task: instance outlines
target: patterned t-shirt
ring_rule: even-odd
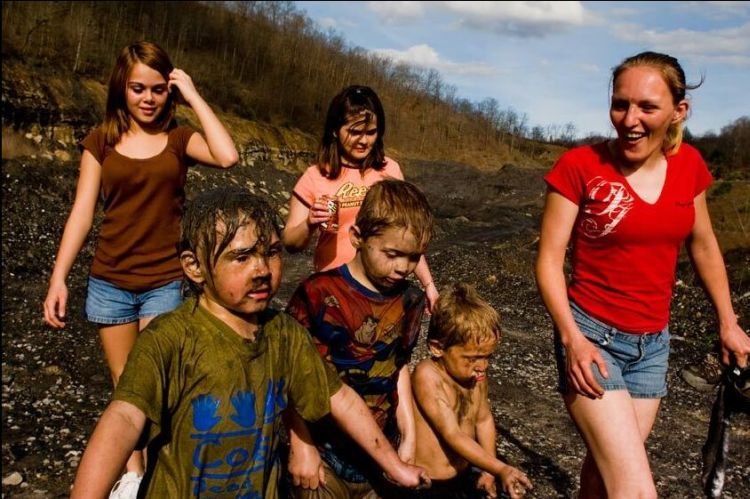
[[[370,186],[385,178],[394,178],[403,180],[403,175],[397,162],[387,157],[385,166],[381,170],[367,169],[363,175],[359,169],[348,167],[342,167],[340,175],[334,179],[325,178],[317,165],[310,166],[299,179],[293,190],[293,194],[308,208],[321,196],[325,194],[338,196],[340,201],[339,210],[339,230],[335,233],[320,231],[314,257],[314,270],[321,271],[332,269],[351,261],[357,253],[350,242],[349,229],[354,223],[359,209]]]
[[[286,314],[269,310],[261,315],[261,327],[254,341],[245,340],[223,322],[190,299],[174,311],[156,318],[140,336],[130,356],[113,398],[131,403],[143,411],[150,422],[149,446],[157,451],[152,477],[147,485],[147,498],[181,498],[198,497],[264,499],[276,498],[279,473],[277,447],[282,411],[290,404],[306,420],[314,421],[330,413],[330,398],[342,385],[336,373],[322,362],[304,328]]]
[[[395,443],[398,438],[395,414],[398,403],[397,382],[400,369],[407,364],[417,341],[425,305],[425,297],[423,291],[407,282],[387,294],[381,294],[367,289],[352,277],[347,266],[311,275],[296,290],[288,305],[287,312],[309,330],[321,356],[336,368],[342,380],[362,396],[380,427]],[[314,439],[323,450],[323,457],[340,475],[351,481],[362,482],[366,479],[359,471],[364,472],[371,464],[360,448],[327,420],[311,426]]]
[[[668,156],[666,177],[660,196],[653,204],[640,198],[616,167],[606,142],[592,146],[578,147],[565,153],[545,177],[549,186],[580,207],[572,236],[572,273],[569,296],[589,314],[610,325],[631,333],[646,333],[661,331],[667,325],[677,259],[681,244],[691,232],[695,218],[694,199],[710,185],[712,178],[698,150],[684,143],[677,153]]]

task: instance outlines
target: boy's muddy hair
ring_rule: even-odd
[[[258,244],[265,246],[269,244],[274,233],[279,237],[281,236],[281,225],[276,211],[262,198],[241,187],[229,186],[203,192],[188,203],[181,222],[181,235],[178,252],[189,251],[194,253],[202,266],[207,269],[205,277],[209,282],[213,282],[213,270],[221,254],[234,238],[240,228],[250,223],[255,223]],[[191,290],[198,294],[203,290],[195,283],[187,278]]]
[[[471,343],[481,343],[493,339],[499,342],[501,335],[500,315],[490,304],[483,300],[472,286],[464,283],[457,283],[444,288],[441,292],[430,322],[427,339],[437,341],[443,350],[455,345],[461,345]]]
[[[356,218],[356,224],[359,229],[361,238],[365,239],[375,236],[392,227],[409,229],[425,249],[433,234],[433,214],[425,195],[414,185],[406,181],[394,179],[384,179],[370,187],[361,206]]]

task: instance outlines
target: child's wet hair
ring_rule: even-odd
[[[356,223],[362,240],[377,235],[389,228],[402,228],[410,230],[421,244],[426,247],[433,235],[434,218],[429,204],[424,194],[414,185],[406,181],[388,178],[380,181],[370,187],[361,206],[356,218]]]
[[[441,290],[440,295],[432,315],[428,331],[427,341],[437,341],[443,350],[455,345],[460,345],[472,343],[477,344],[492,340],[499,341],[501,337],[500,315],[491,305],[481,298],[475,288],[465,283],[456,283]]]
[[[196,196],[187,206],[181,222],[181,236],[179,246],[179,253],[191,250],[207,269],[206,278],[212,281],[213,270],[221,254],[232,241],[240,228],[250,223],[255,224],[258,243],[263,246],[269,245],[274,233],[279,237],[281,236],[281,226],[278,213],[261,197],[241,187],[229,186],[206,191]],[[193,291],[201,291],[192,281],[188,280]]]

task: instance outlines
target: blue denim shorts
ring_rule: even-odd
[[[163,286],[143,292],[133,292],[118,287],[106,281],[90,276],[88,280],[88,288],[85,306],[85,313],[86,319],[97,324],[114,325],[129,323],[142,319],[159,315],[177,308],[183,301],[180,280],[171,282]]]
[[[578,327],[587,339],[597,346],[606,363],[609,377],[604,379],[596,365],[592,363],[592,371],[598,383],[606,390],[628,390],[632,398],[657,399],[667,395],[667,374],[670,345],[670,337],[668,326],[658,332],[642,334],[625,333],[590,316],[571,301],[571,310]],[[555,334],[555,349],[558,372],[558,392],[565,394],[569,391],[566,369],[565,350],[560,342],[559,334]]]

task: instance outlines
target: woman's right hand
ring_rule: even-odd
[[[604,394],[604,390],[595,378],[592,368],[592,364],[596,364],[600,372],[604,378],[608,378],[607,366],[598,348],[583,335],[583,334],[578,333],[571,342],[567,343],[566,347],[566,366],[567,376],[571,387],[578,393],[592,399],[601,398]]]
[[[64,282],[58,283],[51,283],[44,304],[44,320],[51,326],[59,329],[65,327],[66,309],[68,294],[68,288]]]
[[[331,218],[332,214],[328,209],[327,202],[324,198],[318,197],[310,207],[308,213],[307,221],[308,225],[313,226],[328,222]]]

